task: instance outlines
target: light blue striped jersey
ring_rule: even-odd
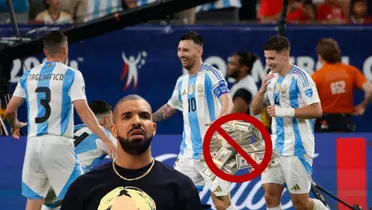
[[[122,11],[122,5],[121,0],[87,0],[88,2],[87,10],[86,12],[85,21],[89,21],[98,18],[102,17],[118,12]]]
[[[140,7],[145,5],[148,4],[156,2],[158,0],[137,0],[137,6]]]
[[[217,1],[212,3],[208,3],[203,5],[201,5],[196,8],[196,12],[205,11],[214,10],[214,9],[231,8],[229,7],[241,8],[242,5],[241,0],[219,0]]]
[[[230,92],[228,88],[227,83],[219,70],[208,64],[204,63],[198,73],[192,76],[187,73],[179,77],[177,81],[171,98],[169,99],[168,104],[172,107],[177,109],[183,112],[184,127],[183,138],[180,149],[181,154],[194,159],[199,159],[202,151],[202,143],[206,132],[209,127],[204,124],[213,122],[220,113],[221,105],[219,98],[221,95]]]
[[[63,136],[69,138],[73,138],[73,127],[74,121],[73,116],[74,110],[72,104],[73,101],[81,99],[86,100],[84,79],[80,71],[71,68],[59,62],[45,62],[25,72],[18,82],[17,86],[13,94],[15,96],[25,98],[27,106],[28,124],[28,138],[45,135],[50,135]]]
[[[74,137],[75,151],[77,155],[79,161],[85,173],[95,166],[98,163],[106,157],[108,153],[106,147],[100,138],[96,135],[84,124],[75,125],[74,130]],[[117,145],[117,141],[108,130],[102,127],[110,138],[116,147]]]
[[[289,73],[283,77],[276,73],[274,73],[275,77],[270,82],[268,86],[267,96],[270,104],[284,108],[301,108],[307,105],[320,102],[316,86],[310,75],[305,71],[294,65]],[[303,119],[284,117],[272,117],[272,140],[276,150],[283,156],[301,156],[305,154],[309,155],[310,157],[314,157],[314,119]]]

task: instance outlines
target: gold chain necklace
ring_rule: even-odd
[[[138,177],[134,178],[128,178],[124,177],[118,173],[117,169],[116,171],[115,163],[116,157],[115,158],[112,162],[112,165],[113,169],[117,176],[118,176],[122,179],[128,181],[133,181],[138,180],[144,177],[149,174],[153,167],[155,162],[153,158],[152,157],[152,162],[150,168],[142,175]]]

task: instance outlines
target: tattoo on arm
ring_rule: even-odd
[[[172,108],[170,105],[166,104],[164,105],[152,115],[154,123],[155,122],[157,122],[168,119],[170,117],[174,114],[176,113],[177,109]]]

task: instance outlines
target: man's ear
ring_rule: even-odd
[[[118,135],[117,134],[117,130],[115,124],[112,124],[110,127],[110,131],[112,135],[113,135],[116,139]]]
[[[153,123],[153,136],[155,136],[157,130],[157,126],[156,123]]]

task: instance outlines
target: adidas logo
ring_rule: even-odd
[[[294,185],[291,189],[292,190],[300,190],[300,186],[299,188],[298,184]]]
[[[215,194],[217,192],[222,192],[222,190],[220,186],[219,186],[214,190]]]

